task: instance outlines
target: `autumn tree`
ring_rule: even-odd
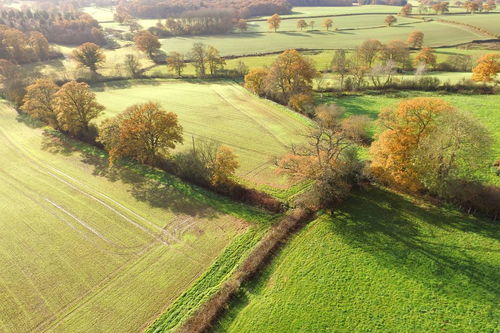
[[[415,170],[413,156],[422,139],[430,133],[436,125],[438,116],[445,113],[454,111],[454,107],[439,98],[419,97],[401,101],[397,107],[383,109],[379,116],[380,123],[385,129],[371,146],[370,151],[372,158],[370,169],[373,175],[385,183],[415,191],[422,190],[422,185]]]
[[[161,47],[158,37],[154,35],[150,32],[146,30],[137,33],[134,39],[135,44],[137,48],[141,51],[145,52],[147,56],[151,59],[153,59],[155,55]]]
[[[215,47],[211,46],[210,45],[207,49],[206,56],[206,61],[211,75],[214,76],[216,75],[218,70],[223,69],[225,64],[225,60],[224,58],[220,56],[220,52]]]
[[[35,54],[36,58],[40,60],[46,60],[49,58],[50,52],[50,46],[48,41],[45,36],[41,33],[37,31],[32,31],[29,35],[28,43]]]
[[[137,78],[141,76],[141,66],[140,61],[138,57],[132,54],[127,54],[125,58],[124,64],[125,68],[129,75],[133,78]]]
[[[244,32],[248,30],[248,25],[246,20],[244,19],[239,19],[236,24],[236,27],[239,31]]]
[[[311,26],[311,31],[315,30],[314,29],[315,23],[317,23],[313,20],[312,19],[309,23],[310,28]]]
[[[307,180],[313,182],[313,187],[303,200],[305,205],[317,208],[330,208],[342,201],[348,194],[353,183],[354,183],[361,166],[356,155],[355,143],[364,135],[356,130],[351,126],[346,127],[346,118],[343,109],[332,104],[319,106],[316,111],[315,126],[305,134],[306,138],[305,144],[292,147],[290,153],[281,158],[278,162],[278,172],[286,174],[295,179],[301,181]]]
[[[59,123],[57,117],[57,113],[55,101],[55,96],[59,88],[53,81],[46,79],[39,79],[26,88],[26,95],[24,96],[23,103],[21,110],[36,119],[38,119],[47,124],[57,129],[59,128]]]
[[[415,60],[415,65],[424,64],[427,66],[435,67],[437,58],[433,52],[433,49],[429,47],[425,47],[421,49],[421,51],[416,55]]]
[[[436,125],[429,131],[428,135],[423,136],[413,154],[413,167],[420,182],[424,188],[434,194],[447,198],[452,198],[456,195],[454,186],[457,182],[481,180],[477,176],[481,170],[487,173],[491,164],[492,148],[493,141],[489,132],[479,121],[466,112],[454,111],[441,114],[436,121]]]
[[[393,24],[397,22],[397,18],[396,17],[392,15],[389,15],[385,17],[384,23],[389,27],[393,25]]]
[[[383,45],[379,54],[379,58],[384,62],[391,60],[393,61],[402,68],[405,69],[411,68],[410,51],[408,47],[405,42],[396,40]]]
[[[305,20],[302,19],[297,21],[297,28],[301,30],[302,32],[305,27],[306,29],[308,25]]]
[[[382,43],[375,39],[371,39],[363,42],[356,50],[356,56],[365,64],[370,68],[371,68],[374,61],[382,48]]]
[[[312,87],[313,79],[317,76],[317,72],[313,63],[309,58],[302,56],[298,51],[291,49],[293,50],[287,50],[280,55],[277,58],[270,68],[266,80],[267,90],[274,94],[276,97],[284,103],[288,103],[289,98],[294,94],[303,93],[310,93]]]
[[[310,94],[306,94],[300,93],[291,96],[288,103],[288,106],[294,110],[300,113],[306,114],[310,113],[311,110],[312,112],[313,100],[313,96]]]
[[[175,72],[177,76],[181,76],[183,71],[186,66],[184,55],[178,52],[171,52],[168,57],[167,60],[168,67],[170,71]]]
[[[274,30],[274,32],[276,32],[278,28],[279,29],[281,21],[281,17],[277,14],[275,14],[271,16],[267,21],[269,28]]]
[[[323,27],[327,30],[325,31],[329,31],[332,28],[333,24],[333,20],[328,18],[324,20],[322,26],[323,24]]]
[[[3,92],[3,97],[12,102],[17,106],[22,105],[23,98],[25,94],[25,86],[26,88],[25,78],[20,66],[17,65],[8,60],[4,59],[0,59],[0,81],[3,85],[2,94]]]
[[[411,15],[413,7],[411,4],[407,4],[402,7],[399,15],[405,17]]]
[[[126,157],[135,159],[142,163],[154,166],[158,165],[159,161],[168,156],[171,150],[175,148],[176,144],[183,142],[182,127],[178,122],[177,114],[163,110],[160,105],[156,103],[148,102],[148,103],[132,106],[115,118],[103,122],[98,140],[102,143],[109,152],[111,163],[120,158]]]
[[[191,59],[196,70],[197,75],[202,77],[206,75],[207,57],[207,47],[202,43],[198,42],[193,45],[193,46],[190,52],[189,56]]]
[[[224,146],[220,146],[217,150],[214,163],[211,169],[211,178],[210,180],[212,185],[220,187],[221,186],[229,186],[232,182],[231,176],[232,178],[239,166],[239,161],[238,163],[237,157],[232,150],[228,147]]]
[[[261,96],[265,94],[266,88],[266,79],[268,75],[268,70],[264,68],[252,68],[249,72],[244,78],[245,82],[245,88],[249,90],[255,94]]]
[[[101,104],[97,103],[95,94],[86,83],[79,83],[74,80],[63,85],[55,95],[55,109],[58,116],[58,121],[63,130],[67,131],[73,135],[78,136],[83,135],[87,135],[89,128],[89,124],[91,120],[96,118],[105,108]]]
[[[340,89],[342,90],[344,86],[344,81],[345,77],[349,74],[349,60],[347,57],[345,50],[341,49],[335,51],[331,64],[331,67],[332,71],[338,75],[340,83]]]
[[[424,40],[424,33],[420,31],[414,31],[408,36],[407,43],[410,47],[415,48],[421,48],[423,44]]]
[[[93,43],[85,43],[76,48],[72,53],[72,59],[77,62],[79,67],[85,67],[89,69],[93,74],[97,74],[97,68],[102,65],[105,61],[105,56],[100,46]]]
[[[490,53],[492,54],[486,54],[481,57],[477,62],[476,66],[473,68],[472,73],[473,73],[472,78],[474,81],[481,82],[492,82],[498,85],[499,81],[497,78],[497,76],[500,71],[500,54]]]

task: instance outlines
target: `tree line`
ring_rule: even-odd
[[[46,60],[60,56],[58,53],[54,52],[50,46],[48,41],[43,34],[37,31],[32,31],[28,33],[24,33],[20,30],[3,25],[0,25],[0,59],[4,59],[17,64],[24,64],[33,62]]]
[[[87,14],[76,11],[68,11],[33,9],[27,8],[20,10],[12,8],[6,9],[0,9],[0,24],[28,33],[32,31],[37,31],[43,34],[49,42],[56,43],[76,45],[86,42],[92,42],[103,46],[106,42],[103,32],[97,21]]]

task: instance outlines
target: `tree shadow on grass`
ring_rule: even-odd
[[[110,167],[106,154],[98,149],[94,147],[81,143],[77,142],[65,137],[58,137],[47,132],[44,136],[42,143],[42,149],[51,153],[67,156],[71,155],[77,152],[81,154],[81,161],[85,164],[91,166],[93,175],[105,178],[111,182],[121,182],[128,185],[128,190],[135,199],[139,201],[148,203],[151,207],[169,210],[176,214],[183,214],[193,217],[211,219],[217,218],[219,213],[207,205],[193,198],[179,190],[176,186],[180,184],[189,186],[178,181],[162,182],[144,175],[131,169],[124,165],[117,165]],[[173,176],[166,175],[166,179],[173,178]]]
[[[354,195],[343,208],[336,212],[331,227],[333,233],[339,236],[347,243],[354,247],[362,249],[373,256],[383,266],[407,274],[410,278],[450,296],[480,301],[494,302],[500,293],[500,272],[490,259],[492,254],[500,256],[500,249],[498,242],[500,235],[500,224],[464,216],[456,212],[430,207],[421,207],[398,195],[384,190],[374,189],[365,193]],[[487,238],[482,242],[477,241],[477,236]]]

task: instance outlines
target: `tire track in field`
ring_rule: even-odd
[[[287,145],[278,138],[272,131],[268,129],[265,125],[258,121],[253,117],[236,105],[225,96],[220,93],[215,87],[212,87],[212,89],[218,96],[235,109],[244,115],[257,125],[259,127],[264,130],[264,131],[275,139],[279,145],[286,149],[287,149]]]

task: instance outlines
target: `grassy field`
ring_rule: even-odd
[[[500,157],[500,113],[498,112],[500,103],[500,95],[467,95],[406,92],[400,92],[393,95],[369,95],[335,98],[323,96],[322,102],[333,102],[345,108],[348,114],[358,114],[367,115],[376,120],[378,114],[383,108],[397,105],[401,99],[419,96],[439,97],[450,103],[458,109],[469,112],[479,119],[489,130],[494,140],[494,151],[491,157],[492,163]],[[500,185],[500,177],[496,176],[493,170],[487,174],[483,175],[489,183]],[[374,127],[373,134],[377,131]]]
[[[498,307],[500,254],[499,225],[459,214],[455,211],[422,204],[381,189],[373,189],[367,192],[356,194],[331,217],[324,216],[310,224],[290,241],[257,280],[246,285],[215,331],[220,332],[414,332],[496,332],[500,323],[500,312]]]
[[[188,150],[192,145],[192,138],[214,140],[233,148],[239,159],[241,166],[237,173],[239,177],[256,184],[282,186],[286,185],[284,180],[273,173],[273,160],[287,152],[290,144],[300,142],[302,138],[300,134],[305,130],[309,121],[303,117],[271,102],[255,97],[236,84],[228,82],[213,83],[200,81],[187,82],[187,81],[144,80],[143,81],[111,83],[107,85],[95,87],[98,101],[107,107],[103,118],[118,114],[133,104],[149,101],[159,102],[166,110],[177,113],[185,134],[185,144],[176,151]]]
[[[248,239],[249,232],[255,233],[256,226],[267,224],[270,218],[264,214],[210,194],[162,174],[131,166],[110,170],[102,156],[91,149],[80,151],[56,137],[44,135],[40,128],[31,128],[34,124],[21,120],[11,108],[3,104],[0,108],[0,136],[3,143],[0,148],[0,209],[2,217],[0,223],[0,331],[17,332],[49,331],[54,332],[75,332],[108,331],[111,327],[116,331],[124,332],[137,331],[155,319],[204,273],[203,281],[213,289],[221,280],[219,266],[209,268],[228,245],[232,256],[238,257],[244,253],[245,247],[234,248],[232,240]],[[195,290],[192,294],[192,306],[196,306],[203,294]],[[178,316],[186,315],[188,309],[173,306]],[[233,267],[228,264],[221,273]]]
[[[479,13],[481,14],[465,15],[448,15],[440,17],[441,18],[447,20],[468,24],[484,29],[495,34],[500,35],[500,13]]]
[[[336,32],[317,31],[309,32],[292,31],[288,32],[257,32],[237,33],[213,36],[181,37],[162,39],[162,49],[167,52],[176,51],[183,53],[187,53],[195,42],[200,42],[217,47],[223,56],[234,55],[248,55],[279,51],[291,48],[320,49],[354,48],[367,39],[376,38],[383,42],[394,40],[406,40],[409,34],[418,29],[425,34],[426,45],[434,47],[464,43],[474,40],[486,39],[488,38],[463,27],[435,22],[417,22],[419,23],[390,27],[372,28],[353,30],[343,30]]]
[[[340,29],[349,29],[385,26],[384,21],[386,15],[364,15],[358,17],[348,16],[330,17],[333,22],[333,28],[329,30]],[[265,21],[248,22],[248,31],[253,32],[264,32],[273,31]],[[292,32],[301,31],[297,27],[298,19],[286,19],[281,22],[279,31],[294,31]],[[398,17],[398,22],[394,26],[401,25],[420,23],[420,20],[402,17]],[[304,20],[309,24],[311,21],[315,21],[314,30],[326,30],[322,25],[324,18],[319,18],[317,19],[308,19]],[[302,30],[306,31],[312,29],[309,27]]]

